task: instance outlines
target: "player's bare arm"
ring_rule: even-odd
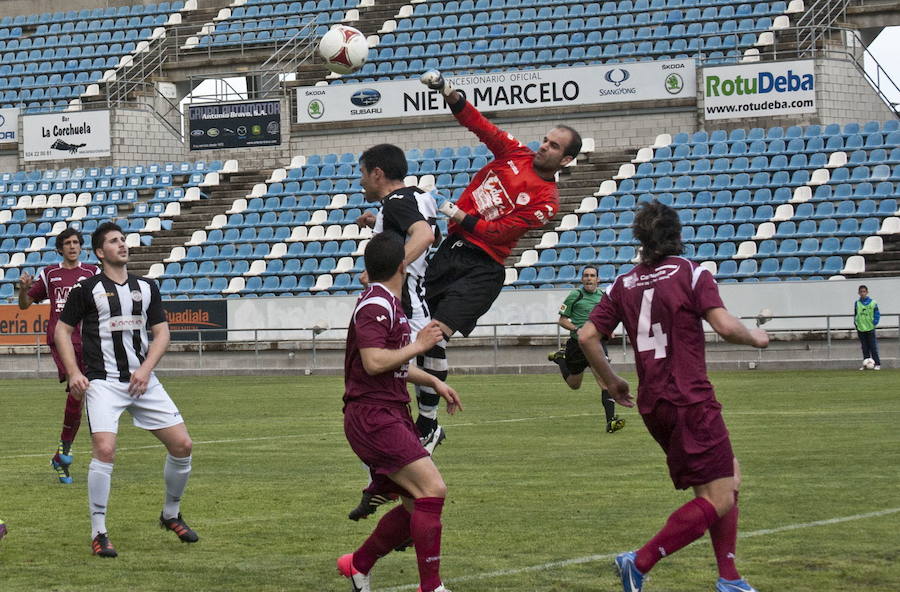
[[[75,397],[82,397],[89,386],[89,382],[86,376],[82,374],[77,362],[74,347],[72,343],[72,335],[76,327],[71,326],[60,320],[57,323],[54,335],[54,340],[56,347],[65,367],[68,378],[68,383],[70,391]]]
[[[407,265],[415,261],[430,248],[435,239],[435,236],[430,225],[425,220],[421,220],[411,225],[407,231],[408,239],[405,244],[404,264]]]
[[[610,365],[602,348],[600,339],[601,334],[589,319],[578,332],[579,345],[588,361],[599,386],[606,389],[617,403],[627,407],[634,407],[634,400],[629,391],[629,386],[627,382],[616,374]]]
[[[730,343],[741,345],[747,345],[761,349],[767,347],[769,340],[767,333],[760,328],[748,329],[743,323],[724,308],[718,307],[708,310],[705,314],[705,319],[720,336]]]
[[[376,222],[376,215],[370,211],[365,211],[356,219],[355,223],[362,228],[363,227],[373,228]]]
[[[27,294],[33,284],[34,280],[33,276],[27,273],[22,273],[19,279],[19,287],[18,302],[20,309],[24,310],[30,307],[33,302],[32,298]]]
[[[407,381],[413,384],[421,386],[428,386],[434,389],[436,393],[446,400],[448,414],[452,415],[459,411],[463,410],[460,398],[455,390],[444,382],[416,367],[410,366]]]
[[[569,317],[564,316],[560,316],[558,321],[558,325],[563,328],[569,331],[576,331],[578,328],[571,320]]]
[[[139,368],[132,373],[129,383],[128,393],[136,397],[143,395],[146,391],[150,375],[165,353],[170,342],[170,333],[167,321],[153,325],[150,329],[152,338],[146,358]]]
[[[415,341],[399,349],[375,348],[363,348],[359,350],[364,369],[371,377],[398,368],[413,358],[428,351],[443,338],[443,333],[436,322],[432,322],[419,331]]]

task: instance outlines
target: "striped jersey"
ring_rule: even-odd
[[[99,268],[94,265],[83,263],[79,263],[75,268],[67,268],[59,264],[48,265],[41,270],[29,290],[28,295],[34,303],[38,303],[49,299],[50,313],[47,332],[47,345],[53,345],[56,324],[65,305],[70,291],[75,284],[99,273]],[[72,335],[73,343],[80,343],[80,335],[76,332]]]
[[[386,196],[378,213],[373,231],[376,234],[387,232],[405,244],[408,239],[408,232],[410,227],[417,222],[424,220],[431,228],[433,235],[436,231],[437,207],[436,202],[432,194],[415,187],[404,187]],[[407,273],[420,278],[424,277],[430,255],[427,248],[420,257],[407,265]]]
[[[166,318],[157,284],[150,279],[129,274],[125,283],[118,284],[102,273],[78,283],[73,287],[60,317],[61,321],[71,326],[81,325],[84,362],[87,368],[86,376],[90,380],[98,379],[125,382],[130,382],[131,374],[144,362],[149,346],[148,329],[154,325],[165,322]]]

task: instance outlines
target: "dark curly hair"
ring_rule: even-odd
[[[654,266],[667,256],[679,255],[684,251],[681,236],[681,224],[676,210],[657,201],[643,203],[635,217],[633,225],[633,234],[641,242],[640,258],[642,263],[649,266]]]

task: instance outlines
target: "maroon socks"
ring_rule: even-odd
[[[80,426],[82,414],[83,399],[78,399],[68,394],[66,402],[63,424],[60,439],[67,442],[72,442],[75,438]]]
[[[698,497],[685,504],[670,515],[665,526],[643,547],[637,551],[636,566],[641,573],[645,574],[662,558],[675,552],[701,537],[719,518],[714,506],[704,498]]]
[[[442,529],[441,514],[445,499],[432,497],[416,499],[414,503],[415,510],[410,523],[412,536],[414,541],[419,571],[421,590],[425,592],[430,592],[442,585],[439,573],[440,566],[441,536]]]
[[[410,515],[401,503],[383,516],[370,536],[353,555],[353,566],[363,574],[368,574],[372,567],[378,559],[385,555],[410,537]]]
[[[735,580],[741,578],[735,566],[735,558],[738,520],[738,492],[735,490],[735,503],[731,510],[710,526],[709,531],[718,566],[719,576],[728,580]]]

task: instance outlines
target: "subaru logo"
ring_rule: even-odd
[[[374,89],[361,89],[353,94],[350,99],[353,104],[360,107],[375,105],[380,101],[381,97],[380,92]]]
[[[617,68],[607,71],[604,77],[606,81],[618,87],[630,78],[630,73],[625,68]]]

